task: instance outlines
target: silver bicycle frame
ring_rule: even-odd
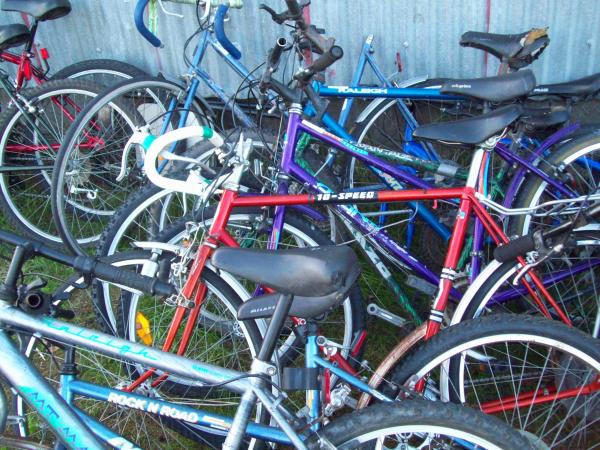
[[[71,346],[89,349],[105,355],[141,364],[197,382],[201,385],[227,383],[221,387],[242,395],[242,400],[233,421],[218,420],[218,424],[207,414],[206,426],[228,432],[228,448],[238,448],[245,433],[292,444],[297,448],[306,450],[306,445],[290,425],[282,412],[283,408],[265,387],[264,380],[256,377],[244,378],[247,374],[189,359],[112,336],[108,334],[49,318],[31,316],[8,303],[0,300],[0,346],[3,350],[3,359],[0,372],[12,386],[50,425],[59,438],[70,448],[105,448],[90,429],[86,420],[54,390],[27,358],[17,349],[5,329],[13,327],[30,333],[37,338],[49,338]],[[280,429],[248,422],[246,414],[253,406],[257,398],[263,403]],[[252,374],[263,374],[262,367],[253,364]],[[118,391],[133,399],[140,396]]]

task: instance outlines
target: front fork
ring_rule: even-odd
[[[440,278],[438,291],[433,301],[427,325],[425,339],[428,340],[439,331],[444,315],[456,275],[456,271],[468,226],[471,213],[471,199],[463,197],[460,202],[456,220],[454,226],[452,235],[450,239],[448,249]]]

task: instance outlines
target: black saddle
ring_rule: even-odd
[[[461,36],[460,45],[464,47],[471,47],[480,49],[488,52],[497,57],[503,62],[507,62],[510,67],[514,69],[519,69],[525,67],[539,57],[550,41],[546,29],[532,29],[530,31],[518,34],[496,34],[470,31],[465,33]]]
[[[25,25],[21,24],[10,24],[0,26],[0,50],[4,50],[10,48],[20,46],[28,43],[31,38],[30,30]]]
[[[40,21],[52,20],[60,18],[70,13],[71,7],[69,0],[4,0],[2,3],[1,9],[5,11],[13,11],[25,13]]]
[[[538,86],[532,91],[532,95],[548,95],[571,96],[585,96],[597,93],[600,89],[600,73],[596,73],[596,74],[568,82],[543,85]]]
[[[215,251],[211,260],[214,266],[235,275],[271,288],[278,292],[247,300],[238,311],[238,319],[245,320],[271,316],[274,310],[280,294],[295,295],[289,315],[304,318],[316,317],[342,302],[360,274],[360,268],[357,257],[351,248],[344,246],[326,246],[274,251],[251,249],[220,248]]]
[[[471,79],[451,79],[444,82],[439,92],[446,94],[456,94],[493,102],[501,102],[514,99],[528,94],[536,87],[536,78],[531,70],[520,71],[492,77]]]
[[[471,118],[463,119],[457,121],[428,124],[420,126],[413,131],[413,137],[419,139],[441,141],[451,144],[464,144],[475,145],[483,142],[490,137],[497,134],[516,120],[521,116],[523,109],[521,105],[515,104],[502,107],[485,114]]]

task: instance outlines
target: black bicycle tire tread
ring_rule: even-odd
[[[132,77],[132,78],[142,76],[149,75],[145,71],[133,65],[123,61],[103,58],[98,59],[93,59],[82,61],[63,67],[51,76],[50,80],[59,79],[66,79],[74,74],[85,70],[102,69],[109,69],[122,72]]]
[[[434,408],[432,403],[421,399],[413,399],[395,403],[384,403],[376,404],[344,416],[333,421],[315,436],[311,437],[311,443],[315,448],[319,448],[318,436],[323,436],[334,445],[339,445],[364,433],[395,425],[413,424],[426,425],[443,425],[460,430],[466,430],[507,450],[520,450],[532,447],[525,437],[510,429],[497,418],[484,415],[468,408],[452,404],[436,404]]]
[[[486,336],[523,333],[544,336],[551,334],[553,338],[579,349],[596,360],[600,362],[600,348],[597,344],[597,340],[577,329],[572,328],[557,321],[552,321],[544,317],[499,313],[468,320],[444,329],[427,341],[422,341],[413,352],[390,371],[390,381],[396,385],[401,385],[418,370],[424,366],[423,361],[428,362],[447,349],[455,348],[459,343],[471,341],[479,337]],[[391,393],[388,385],[387,394]]]

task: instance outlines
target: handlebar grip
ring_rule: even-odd
[[[229,6],[225,4],[221,4],[218,8],[215,16],[214,27],[215,34],[218,41],[221,45],[234,59],[239,60],[241,57],[241,53],[226,36],[224,28],[224,20],[227,12],[229,8]]]
[[[317,73],[322,71],[326,69],[337,61],[343,57],[343,49],[338,46],[333,46],[313,63],[310,68],[313,73]]]
[[[140,34],[153,46],[158,48],[162,47],[162,43],[160,39],[151,32],[146,26],[144,22],[144,15],[146,7],[150,0],[138,0],[135,8],[134,17],[134,21],[137,29]]]
[[[287,40],[281,37],[277,39],[275,46],[271,50],[269,54],[268,61],[270,68],[275,68],[278,64],[282,54],[285,49],[287,45]]]
[[[522,256],[528,252],[535,249],[535,242],[532,234],[528,234],[515,239],[504,245],[500,246],[495,249],[493,254],[495,259],[500,262],[505,262],[513,260],[520,256]]]
[[[286,2],[290,16],[294,19],[298,18],[302,16],[302,10],[299,5],[297,1],[298,0],[286,0]]]
[[[102,262],[97,262],[93,270],[93,276],[94,276],[106,281],[115,283],[141,291],[148,294],[168,296],[174,294],[175,290],[173,286],[157,279],[135,273],[129,270],[125,270]]]

